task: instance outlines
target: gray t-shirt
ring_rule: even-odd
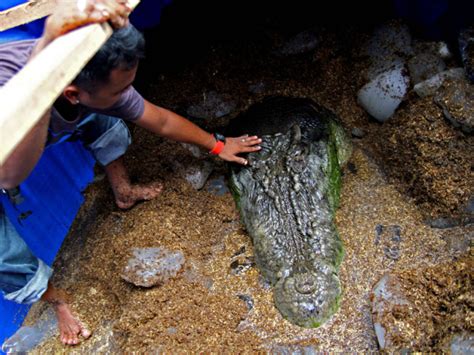
[[[108,109],[102,110],[93,109],[79,104],[79,113],[77,118],[73,121],[64,119],[57,110],[53,107],[51,113],[51,119],[49,129],[48,145],[57,141],[63,136],[72,133],[75,129],[78,123],[88,116],[93,113],[99,113],[125,119],[123,120],[134,121],[138,119],[143,115],[144,109],[144,99],[133,87],[129,87],[122,95],[118,102]],[[36,40],[25,40],[0,44],[0,87],[2,86],[24,67],[27,62],[36,43]]]

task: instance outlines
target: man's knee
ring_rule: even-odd
[[[77,127],[84,132],[82,139],[89,150],[91,151],[97,162],[103,166],[107,165],[120,157],[125,153],[131,143],[131,135],[124,121],[115,117],[100,115],[93,115],[84,121],[84,123]]]
[[[23,239],[19,236],[14,227],[8,219],[4,212],[0,211],[0,289],[3,294],[5,299],[19,303],[33,303],[39,300],[44,292],[46,291],[49,279],[52,273],[52,269],[39,259],[35,257]]]

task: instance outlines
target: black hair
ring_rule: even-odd
[[[107,83],[109,79],[111,71],[118,68],[127,70],[133,68],[145,55],[145,41],[143,35],[131,24],[126,27],[114,31],[112,35],[99,50],[95,55],[82,70],[72,83],[85,90],[89,91],[94,89],[98,85]]]

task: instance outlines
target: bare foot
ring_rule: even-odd
[[[57,316],[61,342],[66,345],[75,345],[79,343],[79,335],[86,339],[90,337],[91,333],[72,313],[71,308],[65,303],[54,305],[54,307]]]
[[[122,209],[126,209],[130,208],[138,202],[140,201],[153,199],[159,195],[163,189],[163,184],[156,182],[148,185],[131,185],[122,187],[115,190],[115,198],[117,206]]]
[[[46,291],[41,298],[52,305],[56,313],[60,335],[61,342],[66,345],[75,345],[79,343],[79,336],[86,338],[90,337],[91,333],[73,314],[68,303],[68,295],[62,290],[56,289],[50,282]]]

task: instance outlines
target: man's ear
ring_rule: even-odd
[[[68,85],[63,91],[63,95],[71,104],[76,105],[80,103],[80,102],[79,98],[81,89],[79,88],[75,85]]]

